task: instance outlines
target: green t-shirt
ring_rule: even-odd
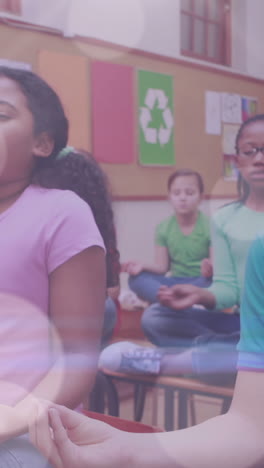
[[[186,235],[182,232],[175,216],[174,215],[163,221],[157,226],[155,240],[156,245],[166,247],[168,251],[170,262],[170,271],[173,276],[182,277],[193,277],[200,276],[200,269],[201,261],[209,256],[210,238],[210,227],[209,218],[204,214],[199,212],[195,226],[191,234]]]
[[[217,308],[222,309],[228,308],[240,304],[241,297],[243,290],[244,277],[246,261],[250,245],[259,233],[264,231],[264,213],[255,211],[240,203],[232,203],[219,209],[212,218],[212,245],[214,270],[213,283],[208,290],[213,293],[216,299],[216,304]]]

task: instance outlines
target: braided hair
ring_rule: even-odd
[[[88,153],[83,151],[77,152],[73,150],[65,156],[59,159],[55,159],[48,167],[42,167],[36,170],[31,182],[46,188],[54,188],[64,190],[70,190],[74,192],[81,198],[88,203],[93,213],[96,223],[105,243],[106,251],[107,281],[107,287],[112,287],[119,284],[119,275],[120,271],[119,262],[119,253],[117,249],[112,207],[109,186],[106,176],[95,159]]]

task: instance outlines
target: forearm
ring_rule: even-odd
[[[27,432],[30,414],[35,405],[34,402],[37,399],[42,399],[66,406],[70,408],[76,408],[90,392],[94,381],[97,361],[96,353],[87,357],[88,354],[66,353],[64,357],[58,358],[54,365],[30,393],[13,408],[9,407],[0,407],[1,424],[0,427],[0,442],[17,436]]]
[[[88,395],[91,390],[94,380],[97,364],[97,353],[94,351],[89,354],[85,353],[67,353],[58,359],[50,370],[32,391],[35,398],[47,400],[71,408],[76,408],[81,402],[84,397]],[[27,399],[23,399],[18,405],[24,405]]]
[[[131,468],[141,466],[145,468],[159,468],[164,465],[168,468],[246,468],[258,466],[263,466],[264,454],[264,450],[262,434],[250,420],[237,413],[230,412],[225,415],[214,418],[194,427],[179,431],[164,433],[145,435],[134,435],[134,443],[130,442],[130,446],[134,452],[131,455]]]
[[[219,281],[214,277],[213,283],[208,289],[204,290],[214,296],[215,300],[215,306],[219,309],[226,309],[234,306],[239,304],[239,294],[238,290],[237,283],[234,283],[230,278],[230,282],[228,279],[224,282],[223,281]]]

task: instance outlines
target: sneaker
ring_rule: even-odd
[[[146,347],[142,347],[130,342],[119,342],[106,347],[101,354],[99,360],[99,368],[129,373],[152,375],[159,375],[160,373],[161,360],[164,352],[154,348]]]

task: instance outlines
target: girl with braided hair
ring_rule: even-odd
[[[0,466],[37,468],[50,465],[30,444],[26,435],[31,406],[29,394],[42,397],[75,409],[89,393],[93,384],[100,347],[107,286],[117,285],[118,260],[112,210],[106,182],[101,170],[92,157],[74,151],[60,158],[61,152],[67,145],[68,133],[68,122],[59,98],[52,88],[37,75],[29,71],[0,67],[0,247],[1,251],[0,274],[1,355],[0,376]]]

